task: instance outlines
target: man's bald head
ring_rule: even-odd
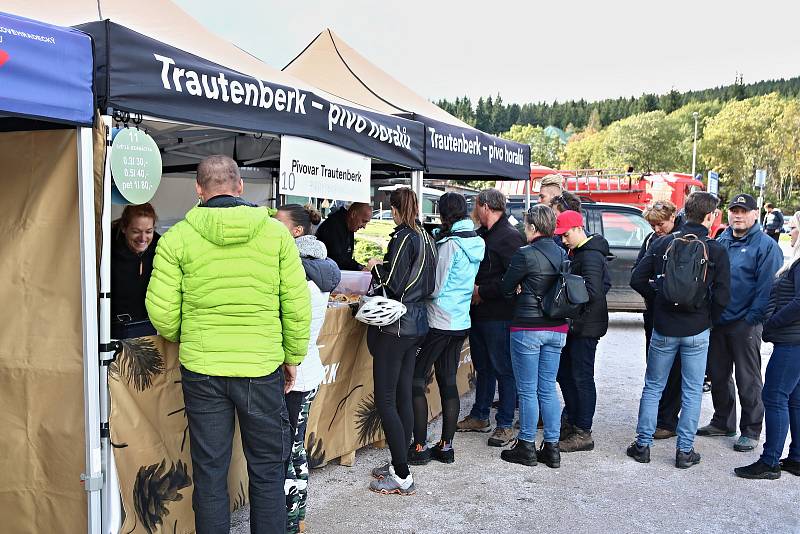
[[[370,204],[364,203],[354,202],[348,208],[346,217],[348,229],[352,232],[355,232],[365,227],[371,219],[372,213],[372,208]]]
[[[199,196],[205,201],[214,196],[225,195],[240,196],[243,191],[243,184],[237,163],[228,156],[220,155],[214,155],[204,158],[197,167],[196,187]]]

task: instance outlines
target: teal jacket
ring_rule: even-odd
[[[435,289],[428,303],[428,320],[430,328],[447,331],[462,331],[471,328],[470,305],[476,276],[485,252],[485,241],[473,231],[474,226],[471,220],[465,219],[454,224],[450,232],[438,236],[437,245],[438,258],[436,272]]]

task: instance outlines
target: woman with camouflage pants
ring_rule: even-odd
[[[306,507],[308,472],[307,458],[304,443],[307,423],[310,406],[324,375],[317,345],[317,339],[324,320],[330,291],[339,284],[341,273],[335,262],[328,258],[325,245],[310,234],[312,225],[320,222],[320,215],[312,208],[294,204],[280,207],[275,215],[289,230],[295,240],[305,271],[311,298],[312,314],[309,345],[306,357],[298,368],[295,385],[285,398],[290,422],[295,436],[290,457],[287,461],[287,474],[285,482],[287,513],[287,534],[303,533]]]

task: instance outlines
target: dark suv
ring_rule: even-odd
[[[609,311],[644,311],[644,299],[629,286],[631,271],[645,237],[653,231],[643,216],[640,209],[630,205],[603,203],[584,201],[581,205],[587,232],[603,235],[610,245],[609,267],[612,285],[607,297]],[[525,200],[510,198],[507,205],[507,213],[519,221],[521,226],[525,210]]]

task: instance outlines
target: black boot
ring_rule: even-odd
[[[516,443],[511,449],[503,450],[501,453],[501,459],[511,463],[516,463],[528,466],[535,466],[537,463],[537,457],[536,453],[535,442],[529,442],[521,439],[517,439]]]
[[[543,442],[541,447],[537,452],[537,460],[552,468],[559,468],[561,456],[558,442],[553,443],[549,442]]]

